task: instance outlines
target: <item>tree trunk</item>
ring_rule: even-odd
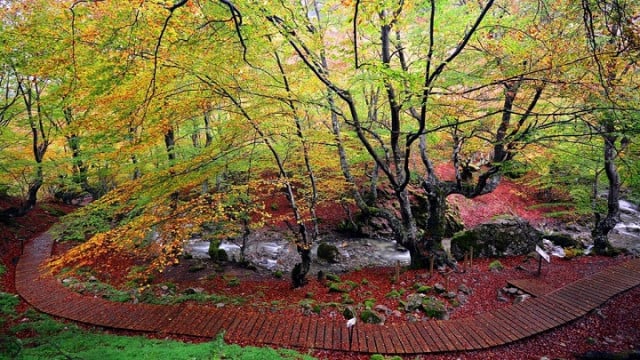
[[[169,162],[173,163],[176,158],[175,151],[175,135],[172,127],[171,129],[170,127],[164,135],[164,139]]]
[[[604,168],[608,181],[607,214],[603,219],[600,213],[595,213],[595,225],[592,234],[594,242],[594,248],[596,252],[603,253],[612,247],[608,240],[608,234],[616,226],[620,219],[619,199],[620,191],[620,180],[615,163],[616,152],[615,145],[616,135],[604,135]],[[607,133],[612,134],[612,132]]]
[[[307,284],[306,276],[310,269],[311,259],[311,249],[299,246],[297,246],[298,253],[301,255],[301,262],[296,264],[292,272],[292,283],[294,288],[298,288],[303,286]]]

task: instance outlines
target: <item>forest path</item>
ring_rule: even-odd
[[[608,268],[596,274],[524,302],[464,319],[394,324],[384,326],[358,323],[350,334],[345,321],[301,316],[294,320],[276,313],[250,313],[224,308],[220,309],[202,305],[158,305],[117,303],[81,295],[66,288],[42,267],[51,254],[53,239],[49,233],[44,233],[26,244],[16,270],[16,287],[19,294],[35,308],[47,314],[83,323],[110,328],[176,335],[185,335],[212,338],[224,331],[224,341],[246,345],[266,345],[291,348],[403,355],[484,349],[515,342],[560,326],[579,318],[603,304],[613,296],[640,285],[640,259],[635,259]]]

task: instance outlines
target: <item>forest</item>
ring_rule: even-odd
[[[547,202],[563,206],[555,216],[588,221],[597,251],[608,251],[607,236],[619,219],[619,198],[638,199],[640,186],[640,78],[640,3],[625,0],[537,1],[488,0],[372,1],[359,0],[287,1],[227,0],[119,1],[97,0],[0,0],[0,195],[21,198],[20,205],[0,209],[2,221],[26,215],[41,199],[54,198],[67,203],[92,200],[90,204],[71,215],[60,235],[83,242],[52,263],[53,269],[90,266],[106,254],[145,257],[147,275],[180,261],[185,243],[196,234],[206,233],[214,242],[232,238],[243,246],[252,233],[268,225],[284,224],[283,234],[300,255],[290,277],[295,288],[307,282],[312,246],[321,240],[329,223],[357,234],[372,223],[388,231],[390,238],[409,251],[411,267],[426,267],[431,253],[458,229],[450,195],[475,198],[492,192],[506,176],[538,190]]]

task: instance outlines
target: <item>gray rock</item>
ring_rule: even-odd
[[[505,292],[510,295],[516,295],[518,293],[518,289],[514,287],[507,287],[509,288],[505,288]]]
[[[407,301],[404,306],[405,306],[405,312],[412,312],[422,307],[423,301],[426,296],[423,294],[418,293],[414,293],[407,296]]]
[[[197,287],[199,288],[189,288],[185,289],[184,293],[188,295],[194,294],[198,294],[203,292],[205,290],[202,288]]]
[[[391,309],[384,305],[379,304],[374,307],[374,311],[375,310],[379,312],[384,313],[387,315],[391,315],[393,311]]]
[[[437,293],[441,294],[446,292],[447,290],[444,286],[444,285],[440,283],[436,283],[435,285],[434,283],[434,288]]]
[[[467,303],[468,301],[468,296],[462,293],[461,293],[457,295],[457,300],[459,304],[463,305]]]
[[[466,295],[470,295],[472,292],[472,290],[464,284],[460,284],[458,288],[458,291]]]

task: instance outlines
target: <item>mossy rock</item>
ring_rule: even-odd
[[[224,249],[218,248],[217,251],[215,258],[217,262],[225,262],[229,261],[229,258],[227,253]]]
[[[426,315],[432,318],[438,319],[442,320],[447,318],[448,314],[446,306],[442,301],[435,297],[432,296],[423,298],[422,309]]]
[[[342,313],[345,319],[349,320],[350,319],[354,318],[356,315],[355,310],[350,306],[346,306],[343,311]]]
[[[492,261],[489,265],[489,269],[490,271],[499,272],[503,270],[504,268],[503,264],[498,260],[494,260],[496,261]]]
[[[218,239],[210,239],[209,244],[208,255],[210,256],[211,260],[218,262],[225,262],[229,261],[229,258],[227,253],[224,249],[220,248],[221,241]]]
[[[321,242],[318,246],[317,251],[317,258],[325,260],[330,263],[339,263],[339,258],[340,252],[336,246],[325,242]]]
[[[376,324],[380,324],[384,323],[385,320],[383,316],[371,310],[365,310],[360,313],[360,319],[363,323]]]
[[[568,234],[558,233],[554,233],[552,234],[548,234],[544,235],[544,238],[551,241],[555,245],[560,246],[564,248],[575,247],[580,247],[581,245],[579,241],[575,240],[572,236]]]
[[[509,216],[494,220],[488,223],[482,224],[472,229],[456,233],[451,240],[451,252],[454,258],[461,260],[469,249],[473,247],[474,257],[498,257],[524,255],[534,250],[536,245],[542,238],[542,233],[531,226],[526,220],[516,217]]]
[[[217,260],[218,250],[219,250],[220,240],[216,239],[213,239],[209,241],[209,245],[208,254],[212,260]]]

